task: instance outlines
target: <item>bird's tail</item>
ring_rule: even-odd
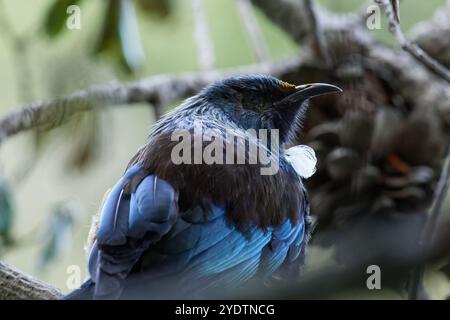
[[[89,279],[82,284],[79,289],[77,289],[64,296],[64,300],[92,300],[94,295],[94,282],[90,279]]]

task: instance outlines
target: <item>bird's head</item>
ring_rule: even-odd
[[[272,76],[260,75],[251,75],[228,78],[217,82],[209,87],[202,93],[203,97],[211,104],[219,108],[227,114],[244,129],[279,129],[280,138],[280,142],[283,143],[287,140],[292,132],[296,130],[301,123],[308,105],[309,99],[317,96],[343,91],[335,85],[323,83],[316,83],[301,85],[294,85],[280,80]]]

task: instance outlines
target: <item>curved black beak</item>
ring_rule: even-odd
[[[283,104],[288,103],[294,103],[303,101],[319,96],[332,93],[343,92],[343,90],[337,86],[325,83],[312,83],[310,84],[300,85],[295,87],[295,92],[291,94],[279,102],[279,103]]]

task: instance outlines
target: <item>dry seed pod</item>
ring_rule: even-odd
[[[398,190],[390,191],[386,191],[386,194],[394,200],[406,200],[410,201],[419,200],[424,200],[426,196],[426,194],[424,190],[418,187],[411,186]]]
[[[408,175],[411,184],[424,185],[425,185],[429,184],[433,182],[435,178],[435,174],[434,170],[430,167],[426,166],[420,166],[412,168],[409,177]]]
[[[384,178],[384,185],[388,188],[395,189],[399,189],[406,188],[410,183],[408,176],[392,176],[394,177],[389,176]]]
[[[339,145],[339,139],[340,123],[334,122],[328,122],[323,124],[322,124],[315,127],[309,131],[307,137],[308,141],[318,140],[327,144],[332,145]]]
[[[371,204],[373,201],[373,199],[369,197],[365,197],[365,198],[350,204],[338,207],[334,212],[333,215],[334,224],[339,226],[340,225],[346,225],[346,222],[351,219],[356,217],[362,213],[360,212],[369,212]]]
[[[326,228],[327,223],[332,217],[333,213],[335,209],[341,201],[341,199],[346,197],[349,193],[349,189],[344,187],[336,187],[333,183],[329,182],[320,188],[320,190],[316,190],[311,196],[311,205],[314,209],[314,215],[318,217],[321,222],[318,226],[318,228]]]
[[[356,172],[353,182],[353,189],[358,193],[366,192],[375,188],[380,185],[382,179],[380,171],[376,166],[369,165],[362,168]]]
[[[371,212],[378,212],[381,210],[386,209],[390,209],[395,207],[395,201],[391,198],[386,195],[382,195],[376,199],[373,204],[371,210]]]
[[[361,154],[366,154],[369,147],[372,139],[373,127],[373,119],[368,113],[359,111],[351,111],[346,113],[343,117],[341,121],[340,139],[342,147],[345,147],[357,150]]]
[[[315,151],[315,152],[317,159],[317,171],[318,171],[322,170],[324,166],[325,160],[330,150],[325,144],[319,141],[314,141],[307,144]]]
[[[374,121],[374,126],[370,151],[373,158],[378,159],[383,157],[387,155],[392,152],[395,146],[394,138],[398,134],[400,125],[401,125],[403,117],[398,111],[391,108],[385,108],[387,107],[378,109]]]
[[[433,109],[425,110],[422,108],[417,108],[403,124],[397,138],[396,153],[410,165],[422,165],[431,164],[437,159],[441,158],[442,152],[443,140],[444,140],[441,122],[437,114]]]
[[[328,156],[326,160],[326,164],[328,172],[332,179],[340,181],[350,179],[353,174],[361,165],[361,160],[357,152],[351,149],[345,148],[337,148],[331,152]]]

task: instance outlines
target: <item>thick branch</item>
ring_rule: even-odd
[[[232,75],[254,73],[266,73],[281,77],[285,73],[296,69],[300,64],[300,58],[296,57],[276,64],[261,64],[220,72],[211,72],[174,75],[163,75],[151,77],[143,80],[127,84],[115,83],[93,87],[86,90],[79,91],[71,95],[43,102],[37,102],[14,111],[0,119],[0,143],[5,139],[20,132],[32,129],[46,130],[57,127],[66,121],[71,115],[96,108],[143,102],[155,104],[161,103],[166,104],[193,94],[211,82]]]
[[[0,300],[17,300],[32,299],[49,300],[60,299],[63,295],[59,290],[18,270],[11,266],[0,261]]]
[[[328,51],[327,44],[324,38],[324,35],[322,31],[322,26],[318,20],[316,11],[316,7],[315,3],[311,0],[304,0],[305,6],[306,11],[309,17],[310,24],[311,26],[313,47],[323,61],[329,66],[331,63],[331,59]]]
[[[430,20],[422,22],[416,25],[411,32],[411,36],[414,42],[418,44],[425,51],[436,59],[445,66],[450,67],[450,1],[447,1],[447,5],[438,8],[433,16]]]
[[[316,2],[312,11],[312,5],[308,10],[308,5],[307,1],[293,0],[280,0],[276,1],[258,0],[252,0],[253,4],[261,10],[272,22],[280,27],[288,33],[297,43],[302,44],[303,40],[309,37],[314,37],[315,30],[311,23],[311,12],[313,14],[313,18],[316,25],[321,27],[322,33],[332,32],[336,35],[340,30],[345,29],[357,32],[356,25],[363,26],[363,22],[360,16],[352,13],[346,14],[335,14],[326,10]]]
[[[450,148],[449,146],[445,160],[445,164],[441,174],[429,212],[424,230],[420,240],[420,247],[424,252],[429,249],[433,242],[437,225],[442,213],[442,207],[447,196],[450,185]],[[422,262],[415,269],[412,275],[409,297],[412,300],[417,300],[419,296],[419,291],[423,281],[425,266]]]
[[[385,70],[392,73],[389,77],[396,80],[389,83],[397,93],[401,95],[408,102],[418,107],[428,108],[435,108],[440,114],[446,123],[450,126],[450,88],[446,82],[434,76],[421,64],[419,63],[408,54],[400,50],[392,50],[381,46],[372,48],[369,53],[369,58],[373,60],[374,73],[378,70]]]
[[[253,4],[262,10],[267,16],[270,19],[277,25],[284,29],[287,33],[293,37],[295,41],[300,42],[309,35],[310,30],[309,21],[303,1],[291,0],[268,1],[266,0],[252,0]]]

